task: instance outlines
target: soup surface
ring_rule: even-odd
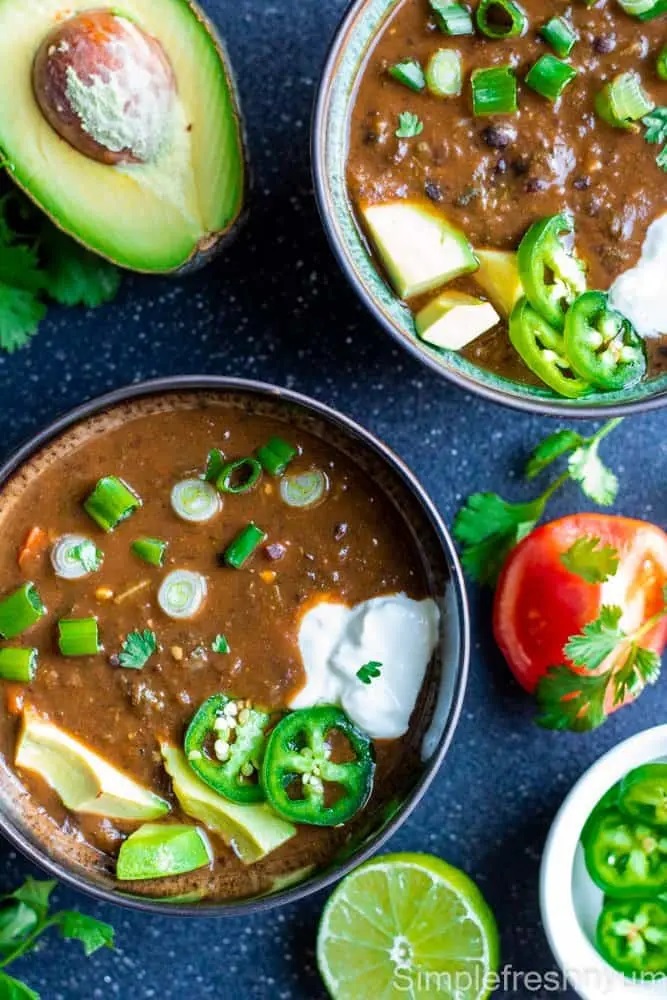
[[[525,19],[522,35],[499,40],[484,36],[475,19],[480,3],[469,4],[471,34],[448,36],[434,4],[424,0],[401,0],[383,25],[368,55],[359,80],[350,124],[347,178],[349,194],[374,255],[417,317],[438,292],[438,277],[425,289],[407,295],[398,274],[404,261],[395,262],[368,207],[400,203],[421,209],[463,234],[474,252],[490,250],[514,254],[532,224],[566,211],[571,217],[575,251],[584,264],[588,288],[607,292],[621,276],[636,268],[644,251],[643,268],[611,300],[637,327],[648,362],[643,377],[667,370],[667,317],[661,307],[656,314],[658,274],[667,267],[667,160],[659,154],[667,136],[667,80],[659,75],[658,60],[667,40],[667,11],[646,22],[627,15],[615,0],[590,5],[559,0],[546,6],[539,0],[523,0],[517,5]],[[446,289],[493,303],[497,315],[468,334],[460,329],[430,338],[426,321],[416,323],[419,334],[436,346],[460,348],[471,360],[510,379],[535,383],[543,377],[508,338],[508,315],[515,300],[506,296],[516,268],[489,277],[484,263],[477,273],[471,266],[448,281]],[[575,40],[569,55],[558,61],[577,72],[556,100],[549,99],[525,82],[530,70],[541,59],[558,57],[540,32],[551,19],[561,18]],[[504,66],[516,82],[516,111],[483,115],[473,111],[473,78],[478,72]],[[626,76],[627,86],[640,85],[644,95],[643,119],[613,125],[602,119],[597,101],[605,86]],[[458,93],[434,94],[429,74],[431,60],[444,50],[459,69]],[[409,216],[398,241],[403,247],[420,239],[420,216]],[[649,132],[646,117],[652,105],[665,131]],[[652,248],[646,242],[650,225],[663,219]],[[421,263],[429,257],[430,243],[421,241]],[[657,253],[658,261],[647,260],[647,248]],[[604,388],[594,383],[588,391]]]
[[[149,399],[116,408],[68,432],[12,478],[0,500],[0,598],[31,580],[47,611],[28,631],[1,644],[3,648],[35,647],[39,659],[34,679],[27,685],[1,680],[0,750],[12,769],[26,710],[75,738],[117,769],[167,801],[172,810],[159,823],[201,825],[179,803],[162,761],[161,745],[182,749],[185,731],[201,703],[220,692],[272,712],[272,726],[307,689],[307,672],[298,640],[307,612],[322,605],[351,608],[379,597],[402,594],[420,603],[429,597],[429,587],[416,543],[397,508],[378,485],[334,442],[337,433],[324,429],[330,440],[279,419],[281,406],[201,394]],[[213,863],[174,877],[126,882],[130,891],[159,897],[193,893],[212,899],[242,897],[279,887],[285,877],[327,864],[405,788],[417,764],[420,735],[412,728],[398,737],[374,740],[376,767],[372,794],[351,823],[333,827],[296,823],[294,833],[273,851],[249,865],[209,826]],[[122,843],[141,824],[65,808],[58,792],[42,773],[19,767],[17,774],[38,809],[32,813],[33,833],[46,845],[65,834],[73,854],[84,844],[86,863],[112,872]],[[218,447],[230,461],[250,455],[277,435],[298,450],[283,477],[263,473],[249,492],[219,494],[219,511],[205,523],[189,523],[173,508],[172,489],[178,482],[201,476],[210,450]],[[142,506],[106,535],[82,506],[100,478],[117,476],[141,498]],[[176,570],[197,573],[205,580],[205,602],[191,619],[177,619],[166,613],[157,595],[166,576]],[[78,579],[62,579],[51,562],[56,541],[72,534],[90,539],[104,555],[100,568]],[[97,619],[101,649],[96,656],[64,656],[57,637],[60,620]],[[327,489],[313,506],[291,507],[283,500],[283,479],[315,470],[324,474]],[[267,535],[240,569],[227,565],[224,556],[231,542],[251,522]],[[150,632],[156,646],[143,665],[133,669],[122,656],[129,635]],[[140,560],[129,546],[144,537],[168,542],[162,567]],[[382,676],[358,681],[358,699],[380,699]],[[35,546],[24,544],[31,536],[43,539]],[[422,657],[426,671],[433,643]],[[376,669],[388,676],[389,663]],[[336,759],[336,733],[330,742]]]

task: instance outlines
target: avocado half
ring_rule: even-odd
[[[125,268],[148,273],[182,272],[202,265],[230,238],[241,218],[246,190],[245,143],[238,99],[225,48],[207,17],[192,0],[125,0],[107,10],[126,19],[159,42],[173,69],[180,116],[178,139],[151,163],[103,164],[81,153],[57,133],[41,111],[33,89],[32,68],[41,44],[67,17],[105,9],[102,0],[80,0],[75,9],[63,7],[62,0],[0,0],[0,92],[6,96],[0,120],[0,161],[15,182],[59,228],[92,251]]]

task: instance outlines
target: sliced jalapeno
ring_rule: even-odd
[[[645,823],[662,831],[667,831],[667,763],[652,763],[637,768],[630,772],[623,780],[620,787],[619,805],[623,813],[637,821]]]
[[[262,770],[262,782],[269,803],[278,814],[294,822],[322,826],[335,826],[347,822],[364,806],[371,792],[375,767],[374,751],[371,739],[354,725],[343,711],[335,706],[321,705],[313,708],[295,711],[284,718],[273,730],[267,744]],[[352,761],[334,762],[330,738],[340,733],[345,739],[353,756]]]
[[[607,294],[599,291],[588,291],[577,298],[568,311],[565,322],[565,350],[573,368],[580,376],[602,390],[614,390],[630,386],[641,380],[646,371],[647,363],[644,343],[627,319],[609,306]]]
[[[200,706],[187,729],[184,744],[185,753],[192,770],[216,792],[233,802],[248,803],[263,801],[265,796],[259,780],[259,771],[266,741],[265,733],[270,721],[270,715],[241,700],[229,698],[222,693],[211,697]]]
[[[590,838],[591,831],[595,829],[599,816],[618,807],[618,801],[620,786],[619,781],[610,788],[596,804],[583,827],[580,839],[583,846],[585,846]]]
[[[564,339],[562,333],[550,325],[532,306],[526,298],[522,298],[515,307],[510,317],[509,334],[511,342],[529,369],[558,394],[570,398],[580,397],[590,390],[590,384],[579,377],[573,372],[565,352]]]
[[[643,823],[634,821],[624,816],[619,809],[615,808],[600,814],[589,830],[584,847],[586,866],[593,881],[606,893],[615,898],[627,899],[657,896],[667,890],[667,835]]]
[[[586,290],[585,269],[583,263],[568,250],[563,241],[563,236],[573,233],[574,225],[571,216],[566,212],[541,220],[531,226],[520,243],[517,257],[520,276],[526,296],[532,307],[552,326],[558,330],[564,330],[566,311],[574,300]]]
[[[667,973],[667,902],[659,899],[630,901],[606,901],[597,925],[596,941],[599,952],[613,968],[626,975],[634,978],[651,977]]]

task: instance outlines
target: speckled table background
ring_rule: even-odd
[[[512,413],[461,394],[410,359],[366,316],[334,264],[316,215],[309,172],[309,120],[314,90],[329,39],[342,12],[343,0],[284,0],[259,4],[254,0],[210,0],[205,5],[224,32],[241,86],[256,182],[249,221],[237,243],[207,270],[184,281],[126,278],[119,301],[102,313],[55,312],[30,348],[10,358],[0,355],[0,400],[3,428],[0,458],[56,414],[89,397],[130,381],[176,373],[223,373],[269,380],[310,393],[360,420],[398,451],[423,481],[449,521],[466,494],[481,487],[525,495],[516,477],[527,448],[555,427],[553,421]],[[555,968],[539,923],[537,888],[539,859],[550,821],[571,784],[597,756],[623,738],[666,718],[667,681],[587,738],[543,733],[532,725],[532,706],[514,685],[491,642],[488,596],[472,591],[474,654],[466,703],[452,749],[427,798],[389,846],[437,852],[475,877],[495,910],[502,930],[503,960],[520,972]],[[147,916],[92,902],[62,889],[57,898],[62,905],[83,907],[116,925],[118,949],[86,960],[76,946],[53,941],[16,968],[46,1000],[256,998],[315,1000],[324,994],[312,959],[315,929],[324,898],[319,897],[247,920],[188,920]],[[667,412],[629,419],[604,446],[622,481],[617,510],[666,523]],[[12,887],[31,867],[0,842],[0,891]],[[554,504],[553,514],[573,512],[581,499],[574,487]],[[505,995],[547,997],[554,993],[531,989],[530,981]]]

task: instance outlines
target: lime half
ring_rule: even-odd
[[[389,855],[370,861],[346,877],[331,896],[322,915],[317,942],[318,965],[333,1000],[393,1000],[437,997],[441,1000],[481,1000],[491,994],[499,960],[499,940],[495,918],[476,885],[462,872],[431,855],[406,853]]]

